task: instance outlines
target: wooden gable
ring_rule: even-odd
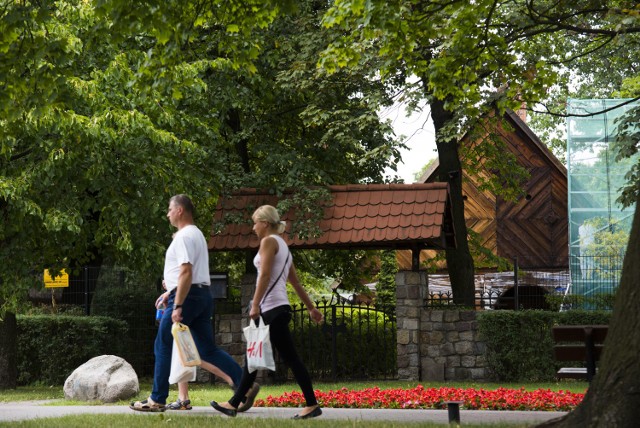
[[[549,269],[560,269],[568,267],[568,221],[567,198],[567,174],[565,168],[516,113],[509,111],[503,117],[506,127],[499,123],[494,131],[501,136],[508,150],[516,156],[518,162],[529,171],[530,177],[525,184],[525,196],[514,202],[506,201],[498,195],[480,190],[478,179],[463,172],[463,196],[465,200],[465,216],[467,227],[480,235],[483,245],[497,255],[512,261],[517,256],[519,265],[524,268]],[[425,174],[420,182],[431,182],[436,180],[438,172],[438,163],[436,162]],[[404,269],[410,266],[409,254],[398,254],[399,266]],[[435,251],[423,251],[420,256],[421,261],[434,257]],[[471,144],[466,137],[461,144]],[[446,270],[446,263],[439,266]]]

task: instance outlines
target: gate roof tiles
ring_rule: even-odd
[[[291,248],[356,248],[379,249],[385,248],[404,249],[440,249],[454,246],[453,224],[451,216],[448,188],[447,183],[418,183],[414,184],[388,184],[327,186],[331,196],[324,206],[318,206],[325,211],[318,225],[322,232],[320,236],[301,239],[297,236],[290,236],[291,223],[297,216],[294,208],[280,215],[287,222],[287,229],[283,236]],[[260,244],[252,229],[251,215],[258,206],[266,204],[276,206],[279,200],[290,198],[294,192],[285,192],[279,197],[266,191],[243,189],[229,196],[221,196],[216,209],[214,224],[208,245],[210,250],[218,251],[241,250],[256,250]]]

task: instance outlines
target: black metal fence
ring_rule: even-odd
[[[371,379],[393,379],[396,375],[396,323],[394,317],[386,314],[372,306],[360,306],[323,301],[316,304],[325,317],[325,323],[317,325],[311,321],[304,306],[293,306],[292,332],[298,351],[314,379],[321,380]],[[155,301],[162,291],[160,282],[139,280],[132,272],[121,269],[104,267],[100,269],[88,267],[77,274],[70,276],[69,287],[55,290],[55,306],[47,311],[85,316],[107,316],[123,320],[129,327],[129,336],[123,339],[127,342],[128,355],[124,356],[133,366],[139,377],[147,378],[153,376],[154,362],[153,345],[157,330],[155,319]],[[241,314],[239,288],[230,287],[227,299],[215,301],[216,314]],[[35,302],[50,305],[52,301],[51,290],[45,290],[32,298]],[[279,364],[280,370],[273,375],[275,380],[290,380],[285,364]]]
[[[317,325],[311,320],[304,305],[293,305],[292,333],[298,351],[313,379],[330,381],[367,379],[372,380],[394,379],[397,375],[397,362],[396,339],[397,331],[395,317],[375,308],[370,305],[353,305],[328,301],[323,301],[316,304],[318,309],[323,313],[325,320],[323,324]],[[286,371],[281,371],[275,374],[279,380],[291,379]],[[277,367],[284,367],[281,363]]]
[[[575,294],[586,295],[586,296],[605,293],[611,294],[617,289],[621,277],[624,258],[624,253],[606,256],[571,256],[571,286],[570,293]]]
[[[396,322],[393,314],[386,314],[372,306],[358,306],[330,301],[318,302],[318,307],[325,317],[325,323],[319,326],[312,323],[305,308],[298,306],[294,307],[292,329],[297,348],[314,379],[323,380],[354,379],[393,379],[396,375]],[[126,357],[140,377],[152,377],[154,361],[153,348],[156,332],[154,301],[162,291],[160,282],[137,277],[133,272],[109,267],[96,268],[87,267],[69,277],[69,287],[34,291],[30,295],[34,303],[43,305],[48,312],[82,315],[102,315],[123,320],[129,326],[129,337],[125,338],[131,354]],[[520,271],[477,275],[474,306],[478,309],[541,309],[545,310],[594,309],[611,309],[621,274],[623,256],[601,259],[593,257],[586,261],[573,257],[571,262],[584,269],[558,272]],[[425,298],[425,307],[447,307],[455,304],[450,288],[439,286]],[[239,289],[230,288],[227,300],[216,300],[216,313],[241,313]],[[277,380],[290,379],[289,374],[282,369],[274,375]],[[434,289],[431,274],[429,289]]]

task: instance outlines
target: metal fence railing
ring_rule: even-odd
[[[624,258],[624,254],[617,254],[609,256],[571,256],[571,293],[588,296],[590,295],[606,293],[614,293],[618,286],[621,277]]]
[[[324,324],[318,325],[312,322],[304,305],[293,305],[292,333],[298,352],[314,379],[331,381],[342,380],[375,380],[394,379],[397,375],[397,354],[396,341],[397,331],[395,317],[380,310],[371,305],[356,305],[323,301],[315,304],[325,318]],[[279,373],[281,381],[286,378],[286,373]]]
[[[323,380],[354,379],[393,379],[396,375],[396,319],[371,306],[362,306],[323,301],[316,304],[325,317],[325,323],[317,325],[310,320],[307,310],[301,305],[293,307],[292,332],[297,348],[314,379]],[[153,375],[154,363],[153,345],[157,331],[154,302],[162,291],[160,282],[144,283],[131,272],[121,269],[104,267],[100,269],[88,267],[70,276],[69,287],[61,290],[57,288],[55,313],[63,313],[81,316],[107,316],[123,320],[128,327],[126,360],[131,363],[139,377],[149,378]],[[240,290],[230,286],[226,299],[216,299],[215,310],[217,315],[241,313]],[[275,380],[285,380],[288,376],[286,365],[280,364],[281,371],[274,374]],[[42,299],[43,303],[51,304],[51,294]],[[216,331],[215,317],[211,320]]]
[[[624,254],[612,256],[571,256],[570,270],[560,271],[519,270],[517,260],[513,271],[507,272],[478,274],[475,281],[476,285],[474,308],[480,310],[507,309],[535,309],[556,311],[573,309],[600,310],[611,310],[622,272]],[[429,284],[430,293],[425,299],[424,305],[431,308],[455,305],[453,295],[447,278],[438,277],[433,282],[430,275]]]

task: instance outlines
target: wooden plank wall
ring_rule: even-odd
[[[477,180],[463,172],[463,194],[465,198],[465,215],[467,227],[480,234],[484,245],[494,253],[510,260],[517,256],[520,267],[526,268],[551,269],[568,268],[568,231],[567,186],[566,174],[558,166],[557,161],[550,160],[550,155],[524,123],[507,117],[510,130],[499,126],[497,131],[502,137],[510,151],[516,155],[517,161],[529,171],[531,176],[525,185],[525,196],[514,202],[507,201],[491,193],[479,190]],[[411,252],[398,251],[398,261],[401,269],[411,269]],[[420,256],[421,262],[435,256],[435,251],[422,251]],[[427,181],[435,181],[437,176],[436,170]],[[446,269],[446,263],[440,263],[439,268]]]

